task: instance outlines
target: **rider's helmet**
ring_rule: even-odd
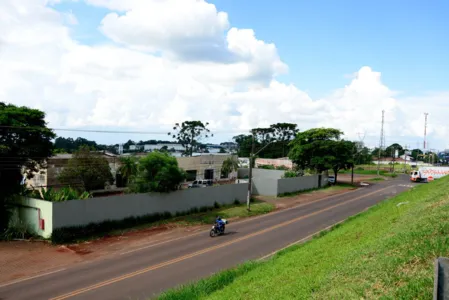
[[[221,217],[219,216],[218,215],[216,219],[218,220],[221,220]]]

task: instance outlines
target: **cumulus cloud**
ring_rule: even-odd
[[[348,81],[348,85],[332,92],[326,98],[314,99],[294,85],[280,82],[275,77],[289,70],[280,58],[275,45],[259,40],[253,30],[230,27],[227,13],[218,11],[214,5],[201,0],[136,0],[130,1],[108,0],[84,0],[89,4],[107,8],[112,11],[97,25],[113,43],[95,46],[81,44],[73,40],[68,26],[77,20],[55,10],[47,0],[2,0],[0,7],[0,101],[35,107],[46,111],[51,127],[87,127],[107,126],[144,130],[169,129],[173,123],[195,119],[208,121],[213,130],[244,132],[251,128],[269,125],[276,122],[294,122],[303,130],[315,126],[330,126],[340,128],[351,138],[356,138],[359,131],[376,136],[380,130],[381,110],[386,110],[386,131],[389,136],[421,136],[423,127],[422,112],[427,111],[438,126],[429,127],[429,132],[435,139],[445,137],[449,131],[443,114],[449,110],[449,94],[440,93],[411,98],[401,98],[382,82],[380,73],[364,65]]]

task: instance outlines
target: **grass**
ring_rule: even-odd
[[[440,256],[449,256],[449,191],[447,187],[449,180],[449,175],[441,180],[419,185],[413,189],[381,203],[335,227],[309,242],[291,247],[279,253],[266,262],[250,262],[190,285],[166,292],[159,299],[332,299],[431,299],[433,291],[434,259]]]
[[[296,192],[280,194],[277,196],[280,198],[287,197],[291,197],[303,194],[306,194],[319,191],[321,192],[328,193],[341,190],[344,189],[350,188],[354,188],[354,185],[343,183],[338,183],[335,185],[329,185],[323,188],[315,188]]]
[[[366,181],[382,181],[386,180],[382,177],[377,177],[369,179]]]
[[[363,175],[377,175],[377,170],[360,170],[354,169],[354,174]],[[382,176],[395,178],[398,175],[395,173],[391,173],[385,170],[379,170],[379,175]],[[338,173],[345,174],[351,174],[351,170],[343,170]]]
[[[168,212],[152,214],[139,217],[132,217],[116,221],[106,221],[99,223],[94,223],[83,226],[66,227],[54,229],[51,238],[52,243],[57,244],[77,243],[96,239],[107,236],[113,236],[122,235],[127,232],[146,229],[170,223],[175,223],[181,226],[186,226],[206,224],[212,224],[215,220],[216,216],[219,215],[223,218],[242,218],[269,213],[275,208],[274,204],[264,202],[255,200],[252,200],[251,211],[247,212],[246,204],[241,204],[237,201],[232,205],[221,206],[216,202],[213,207],[208,207],[194,208],[189,211],[178,213],[174,216]]]
[[[249,217],[264,214],[271,212],[275,208],[274,204],[269,203],[256,200],[252,200],[255,201],[251,203],[251,211],[248,212],[246,204],[242,204],[235,206],[229,206],[218,209],[213,210],[202,213],[195,214],[178,217],[171,219],[170,222],[175,222],[179,224],[192,225],[211,224],[214,222],[217,215],[225,219]]]

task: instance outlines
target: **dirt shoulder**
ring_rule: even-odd
[[[0,242],[0,285],[8,282],[49,272],[81,263],[106,258],[126,252],[131,252],[137,249],[185,237],[194,234],[207,231],[210,225],[193,225],[187,226],[181,223],[169,223],[145,229],[138,229],[125,232],[121,235],[111,236],[83,243],[63,246],[55,246],[45,242],[20,241],[8,242]],[[332,187],[325,189],[281,198],[257,197],[262,201],[274,204],[278,210],[318,200],[327,197],[347,192],[355,188],[347,187]],[[230,222],[237,221],[242,218],[230,218]]]

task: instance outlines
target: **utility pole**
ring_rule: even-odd
[[[426,149],[427,145],[427,123],[428,113],[424,113],[425,117],[424,132],[424,142],[423,144],[424,148],[424,152],[425,152],[427,148]]]
[[[252,188],[252,170],[254,151],[255,145],[254,141],[255,137],[253,132],[252,137],[252,149],[250,154],[249,163],[249,175],[248,186],[247,205],[247,210],[250,211],[250,204]]]
[[[406,174],[407,172],[407,158],[408,154],[407,153],[411,150],[407,149],[409,148],[409,145],[405,145],[404,158],[405,162],[404,169]]]
[[[258,153],[259,153],[269,145],[275,141],[276,140],[273,140],[269,142],[258,151],[255,154],[254,152],[255,148],[254,137],[254,133],[252,136],[252,149],[250,155],[249,174],[248,186],[247,203],[247,210],[250,211],[250,204],[252,189],[252,170],[253,160]]]
[[[377,176],[378,175],[379,177],[380,173],[380,164],[381,152],[383,148],[384,144],[384,116],[385,110],[382,110],[382,117],[381,130],[380,139],[378,155]]]
[[[356,148],[356,152],[355,150],[353,157],[353,162],[351,170],[351,185],[355,184],[354,183],[354,173],[355,155],[359,156],[359,152],[362,150]],[[363,133],[363,137],[362,139],[361,136],[362,133],[357,133],[357,134],[359,137],[360,143],[360,147],[364,146],[363,145],[363,143],[366,133],[367,132]]]

